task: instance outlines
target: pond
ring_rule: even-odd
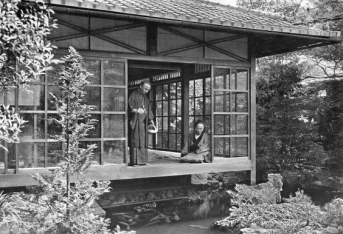
[[[184,199],[167,201],[153,202],[137,205],[119,207],[108,209],[106,211],[107,217],[111,218],[111,227],[113,228],[118,224],[122,230],[133,230],[137,231],[137,234],[142,233],[153,234],[164,233],[176,233],[180,234],[185,233],[203,234],[212,233],[223,233],[218,231],[211,229],[211,225],[216,221],[223,219],[229,215],[229,211],[230,203],[226,192],[224,191],[221,193],[211,193],[203,200],[196,200]]]
[[[223,232],[221,231],[215,230],[210,228],[213,223],[226,217],[226,216],[222,217],[213,217],[202,219],[190,220],[184,221],[180,220],[179,222],[169,223],[164,223],[162,224],[143,227],[140,227],[133,230],[135,230],[137,234],[214,234],[218,233],[223,234]]]

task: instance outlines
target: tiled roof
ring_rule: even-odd
[[[239,8],[220,4],[202,0],[50,0],[50,4],[89,9],[128,14],[147,17],[199,23],[228,27],[266,31],[316,36],[329,37],[336,37],[340,36],[340,32],[330,31],[324,31],[319,29],[309,28],[302,26],[295,26],[290,23],[275,17],[253,11],[249,11]]]

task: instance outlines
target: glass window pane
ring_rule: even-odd
[[[176,131],[177,133],[181,133],[182,127],[182,118],[181,117],[177,117]]]
[[[104,101],[103,106],[104,104],[103,111],[125,111],[125,89],[123,88],[104,88]]]
[[[215,137],[214,140],[214,156],[217,157],[225,157],[227,156],[225,152],[226,151],[225,148],[225,143],[224,138]]]
[[[125,145],[125,141],[121,140],[118,140],[114,141],[104,141],[104,154],[102,159],[103,159],[104,164],[120,164],[124,163],[124,155]]]
[[[97,148],[93,150],[93,154],[94,153],[90,158],[90,161],[92,165],[96,165],[100,164],[100,153],[101,149],[100,145],[100,141],[81,141],[79,145],[79,149],[80,148],[86,149],[88,145],[96,144]]]
[[[169,144],[167,143],[169,143],[168,138],[168,134],[167,133],[163,133],[162,137],[163,137],[162,143],[163,145],[163,149],[168,149]]]
[[[88,133],[87,139],[88,138],[101,138],[101,115],[99,114],[92,114],[90,118],[90,119],[94,119],[98,121],[93,125],[94,127],[94,129],[91,129]]]
[[[176,83],[170,83],[170,99],[175,99],[176,97]]]
[[[31,143],[20,142],[18,145],[19,165],[19,167],[24,168],[31,168],[44,167],[45,159],[44,157],[45,153],[45,143],[35,143],[29,142]]]
[[[21,129],[22,132],[19,135],[21,141],[24,141],[28,139],[44,139],[45,133],[45,115],[43,114],[28,114],[24,113],[20,115],[24,120],[29,121],[25,123]]]
[[[161,133],[157,133],[156,135],[157,139],[156,147],[158,148],[162,148],[162,134]]]
[[[170,103],[170,115],[172,116],[176,116],[176,112],[177,106],[176,100],[171,100]]]
[[[104,85],[125,85],[125,65],[123,62],[109,61],[103,61],[103,77]]]
[[[206,132],[209,134],[211,134],[211,116],[205,116],[204,120],[205,119],[206,128]]]
[[[163,94],[162,99],[164,100],[168,99],[169,95],[169,91],[168,84],[164,85],[163,86]]]
[[[223,134],[224,134],[224,116],[222,115],[214,115],[214,134],[218,135]]]
[[[162,125],[163,127],[162,122],[162,118],[161,117],[157,117],[156,119],[156,123],[158,130],[158,132],[162,132]]]
[[[52,67],[48,72],[47,70],[47,82],[50,83],[55,83],[57,82],[60,75],[60,74],[64,68],[62,67],[65,67],[61,64],[51,64],[51,68]]]
[[[195,115],[202,115],[203,113],[203,98],[196,98],[195,101]]]
[[[48,148],[47,163],[47,167],[52,167],[57,165],[63,158],[62,143],[60,142],[48,142]]]
[[[168,103],[169,105],[168,101],[163,101],[163,116],[168,116],[169,112],[169,108]]]
[[[194,106],[194,98],[190,98],[189,101],[189,115],[194,115],[194,111],[195,107]]]
[[[236,71],[237,73],[237,89],[240,90],[248,90],[248,71],[246,70],[238,70]]]
[[[105,114],[103,117],[103,137],[108,138],[114,138],[125,137],[125,115],[119,115],[109,114]]]
[[[203,79],[199,79],[195,80],[195,96],[198,97],[203,96]]]
[[[7,97],[7,105],[15,105],[15,94],[16,88],[14,87],[9,87],[8,92],[6,95]]]
[[[176,135],[174,134],[169,134],[169,149],[172,150],[176,150]]]
[[[177,116],[181,116],[182,108],[181,103],[182,103],[180,99],[178,99],[177,102]]]
[[[162,131],[166,133],[167,131],[168,133],[168,117],[164,117],[163,120],[163,130]]]
[[[222,75],[218,76],[215,76],[214,79],[214,89],[223,89],[224,87],[224,76]]]
[[[169,122],[170,131],[171,133],[175,133],[176,131],[176,129],[177,125],[176,127],[177,122],[176,117],[170,117],[170,124]]]
[[[181,82],[177,82],[177,98],[181,98],[181,91],[182,93],[181,88]]]
[[[228,87],[229,86],[225,85],[226,76],[230,74],[230,69],[222,68],[215,68],[214,71],[214,89],[227,89]]]
[[[205,114],[211,114],[211,101],[210,97],[206,97],[205,100]]]
[[[45,90],[44,85],[32,85],[27,88],[27,90],[19,90],[19,98],[18,102],[20,110],[44,110],[45,106]]]
[[[248,94],[246,93],[232,93],[231,98],[231,111],[234,112],[248,112]]]
[[[101,109],[101,88],[99,87],[95,87],[87,86],[89,87],[85,87],[86,94],[85,95],[83,98],[83,102],[88,105],[92,105],[95,106],[94,112],[95,111],[100,111]]]
[[[48,138],[53,139],[54,139],[54,136],[61,135],[62,133],[62,126],[58,123],[56,121],[52,121],[52,118],[54,118],[58,120],[60,120],[60,117],[56,114],[48,114],[48,128],[47,130],[48,134]]]
[[[236,90],[237,89],[236,86],[237,88],[236,83],[236,74],[234,73],[233,72],[230,78],[230,89],[232,90]]]
[[[211,78],[206,78],[205,81],[205,96],[210,96],[211,94]]]
[[[162,103],[163,102],[159,101],[157,102],[156,103],[156,115],[158,116],[162,116]]]
[[[233,118],[233,120],[231,124],[232,124],[231,128],[232,130],[232,134],[243,135],[249,134],[248,133],[248,116],[246,115],[235,115],[231,117]]]
[[[181,150],[181,134],[176,134],[177,149],[177,150]]]
[[[189,97],[194,97],[194,80],[190,80],[192,81],[189,81]]]
[[[86,71],[88,72],[92,74],[92,75],[88,77],[88,81],[92,83],[90,84],[100,84],[101,82],[101,69],[100,60],[93,60],[85,59],[83,65],[84,69],[88,70]]]
[[[232,138],[231,141],[231,153],[232,157],[247,157],[248,155],[248,138],[244,137],[246,138],[240,137],[236,137],[238,138]]]
[[[190,115],[189,120],[189,130],[190,132],[194,130],[194,125],[195,121],[194,123],[194,117],[191,117]]]
[[[228,92],[214,92],[214,98],[215,112],[229,112],[230,110],[230,93]]]
[[[226,89],[230,89],[230,76],[231,78],[230,74],[226,74],[224,80],[224,88]]]
[[[59,87],[59,86],[54,85],[54,86],[49,85],[48,88],[48,98],[47,96],[48,102],[47,100],[48,106],[48,110],[56,110],[55,104],[54,101],[55,101],[53,97],[49,94],[51,93],[57,97],[60,98],[62,95],[62,93]]]
[[[163,86],[160,85],[156,86],[156,100],[162,100],[162,87]]]

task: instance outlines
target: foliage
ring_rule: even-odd
[[[233,206],[230,210],[230,216],[213,224],[216,226],[224,227],[228,230],[239,230],[243,233],[276,233],[280,234],[297,233],[343,233],[342,219],[343,213],[343,199],[335,199],[331,202],[325,205],[323,209],[317,206],[313,205],[311,199],[300,191],[297,192],[295,197],[291,197],[280,204],[264,202],[260,203],[252,202],[256,193],[249,198],[251,199],[246,199],[248,195],[247,190],[253,190],[253,188],[248,189],[246,185],[236,185],[235,191],[228,191],[232,198],[232,202]],[[263,196],[258,200],[263,201]],[[270,187],[271,191],[274,188]]]
[[[51,16],[53,11],[47,8],[43,0],[38,0],[33,4],[24,4],[19,0],[1,0],[0,3],[0,97],[7,92],[10,86],[26,88],[30,82],[36,79],[47,70],[50,63],[54,62],[52,51],[54,47],[50,43],[46,41],[46,37],[56,25]],[[0,111],[0,139],[9,143],[18,142],[17,134],[20,132],[20,127],[24,122],[12,108],[12,110],[7,106],[2,105]],[[0,148],[6,149],[1,141]]]
[[[48,175],[35,175],[35,178],[40,185],[29,188],[29,193],[16,193],[11,196],[7,196],[3,205],[9,208],[11,212],[3,213],[5,219],[0,222],[0,225],[6,223],[8,227],[12,228],[12,232],[25,233],[106,233],[113,233],[112,231],[108,230],[109,220],[93,214],[91,206],[94,201],[102,194],[109,191],[109,181],[94,181],[81,178],[81,176],[85,171],[89,165],[89,159],[93,153],[94,145],[89,145],[85,148],[79,148],[79,141],[87,136],[87,132],[93,128],[94,120],[89,119],[89,112],[93,107],[86,104],[82,104],[82,98],[85,94],[84,87],[90,83],[86,80],[90,75],[82,66],[82,57],[72,48],[69,49],[70,54],[62,58],[63,64],[63,69],[58,79],[58,84],[61,90],[61,97],[53,96],[59,118],[49,119],[61,125],[62,130],[61,135],[55,136],[55,139],[63,143],[63,156],[56,169],[52,169]],[[117,229],[114,233],[124,233]]]
[[[343,80],[332,80],[330,81],[322,82],[319,88],[326,91],[326,95],[323,99],[323,102],[319,105],[320,107],[318,113],[319,133],[322,141],[325,148],[328,152],[329,159],[327,160],[327,164],[331,169],[336,168],[340,168],[343,164],[343,158],[342,154],[343,150],[342,142],[343,136],[343,95],[342,97],[343,89]]]
[[[267,65],[260,67],[257,80],[257,158],[258,174],[262,174],[269,170],[283,173],[289,170],[297,171],[301,174],[304,168],[310,168],[315,169],[323,165],[325,152],[323,148],[318,141],[318,127],[315,120],[317,105],[320,101],[320,97],[317,96],[317,90],[304,87],[300,82],[302,74],[306,71],[306,64],[301,66],[297,60],[288,61],[281,58],[274,57]]]
[[[10,109],[10,106],[0,105],[0,141],[2,140],[8,143],[14,143],[19,142],[18,134],[21,132],[20,128],[21,128],[23,124],[28,121],[25,121],[21,118],[19,116],[15,111],[14,109]],[[0,148],[7,150],[2,144],[0,144]]]
[[[54,47],[46,39],[46,37],[56,25],[51,16],[53,12],[51,9],[48,9],[43,0],[37,0],[35,4],[30,3],[25,4],[18,0],[1,0],[0,3],[0,83],[1,88],[0,94],[7,92],[9,86],[20,86],[24,87],[31,81],[38,78],[42,74],[43,74],[53,60],[53,56],[52,51]]]
[[[305,1],[301,0],[237,0],[237,5],[242,6],[246,8],[260,11],[280,17],[282,19],[297,25],[315,26],[324,30],[335,28],[337,24],[342,18],[343,3],[339,0],[323,0],[319,1],[315,0],[309,0]]]

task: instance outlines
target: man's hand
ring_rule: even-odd
[[[140,107],[137,111],[138,114],[142,114],[146,112],[141,108]]]

